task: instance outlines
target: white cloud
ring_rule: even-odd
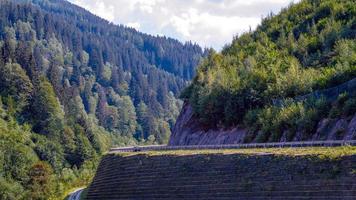
[[[140,31],[155,35],[164,35],[178,39],[182,41],[191,41],[196,42],[204,47],[213,47],[220,50],[223,45],[231,41],[234,35],[243,33],[251,28],[254,29],[261,20],[261,18],[271,12],[277,13],[283,7],[287,6],[294,0],[114,0],[68,0],[85,8],[99,16],[118,24],[124,24]]]
[[[137,30],[139,30],[141,26],[142,25],[138,22],[130,22],[126,24],[128,27],[135,28]]]
[[[261,18],[230,16],[221,16],[213,15],[207,12],[203,13],[199,13],[196,9],[191,9],[186,13],[184,13],[179,16],[174,16],[171,18],[171,22],[176,31],[179,33],[185,38],[195,41],[202,45],[208,46],[209,44],[216,47],[229,42],[234,34],[241,33],[251,28],[255,28],[258,24]]]
[[[92,3],[88,4],[83,0],[71,0],[72,3],[79,5],[87,9],[97,15],[109,21],[114,21],[115,17],[114,10],[115,10],[114,5],[105,4],[104,2],[100,1],[92,1]]]
[[[158,3],[161,3],[165,1],[163,0],[138,0],[137,3],[136,3],[140,10],[144,12],[151,13],[152,13],[155,7]]]

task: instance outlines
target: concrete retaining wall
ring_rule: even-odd
[[[356,175],[353,170],[356,166],[356,155],[342,157],[337,159],[323,158],[316,156],[293,156],[271,155],[208,154],[190,155],[153,155],[142,153],[129,156],[125,154],[108,154],[102,159],[93,182],[88,189],[87,200],[113,200],[117,199],[124,200],[151,200],[155,199],[178,200],[214,200],[287,199],[356,199]]]

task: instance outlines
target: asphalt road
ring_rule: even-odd
[[[84,189],[85,188],[80,188],[76,190],[69,194],[69,196],[68,200],[80,200],[80,196]]]

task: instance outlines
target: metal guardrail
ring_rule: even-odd
[[[193,150],[216,149],[233,149],[256,148],[271,148],[304,147],[314,147],[323,146],[327,147],[338,146],[356,146],[356,140],[331,140],[327,141],[313,141],[291,142],[286,142],[264,143],[259,143],[237,144],[211,145],[198,145],[176,146],[158,145],[142,146],[120,147],[115,148],[111,148],[109,153],[126,152],[133,152],[152,151],[175,150]]]

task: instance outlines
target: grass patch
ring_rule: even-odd
[[[242,149],[219,149],[197,150],[170,150],[158,151],[136,152],[126,152],[114,153],[115,155],[126,156],[133,156],[141,154],[149,156],[176,155],[177,156],[191,155],[206,154],[234,154],[257,155],[263,155],[268,154],[288,156],[294,156],[315,155],[323,159],[337,158],[345,156],[356,155],[356,146],[342,146],[340,147],[308,147],[286,148],[264,148]]]

